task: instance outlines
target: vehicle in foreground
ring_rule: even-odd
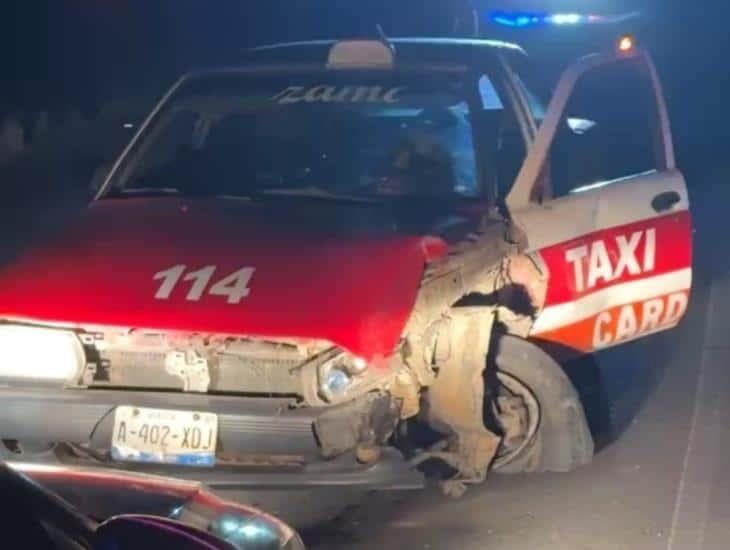
[[[122,474],[115,472],[71,472],[62,468],[41,469],[27,465],[23,468],[39,479],[40,483],[14,468],[0,463],[0,486],[2,490],[2,525],[5,544],[12,543],[14,547],[33,550],[140,550],[157,548],[173,548],[181,550],[305,550],[297,534],[280,521],[257,510],[222,501],[211,495],[199,492],[174,511],[175,519],[151,515],[126,514],[99,521],[81,512],[48,488],[47,483],[64,491],[76,492],[87,483],[98,497],[97,503],[116,498],[120,484],[151,498],[182,496],[181,483],[142,475]]]
[[[386,41],[309,42],[258,48],[244,65],[186,75],[169,91],[115,164],[88,210],[73,224],[0,271],[0,400],[0,434],[15,459],[80,468],[114,468],[198,480],[215,489],[296,487],[413,488],[423,484],[416,467],[430,461],[450,466],[443,487],[456,494],[489,472],[566,471],[590,461],[594,446],[577,393],[557,361],[567,353],[585,354],[675,327],[686,311],[691,283],[691,238],[688,198],[682,174],[676,169],[668,118],[657,76],[648,54],[631,47],[583,58],[566,71],[547,109],[529,87],[525,54],[518,46],[485,40],[395,39]],[[573,111],[574,89],[593,81],[585,106],[596,106],[630,90],[603,120],[590,120]],[[563,136],[584,145],[581,155],[560,155]],[[641,107],[647,116],[629,123],[623,115]],[[610,169],[599,178],[589,172],[595,162]],[[619,131],[592,140],[601,127]],[[625,154],[609,155],[611,146],[626,146]],[[633,161],[645,151],[649,166]]]

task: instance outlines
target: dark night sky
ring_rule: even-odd
[[[364,2],[333,0],[17,0],[13,16],[0,19],[0,43],[5,58],[0,99],[0,110],[57,106],[106,98],[111,94],[158,94],[176,75],[193,66],[232,62],[243,48],[258,43],[301,38],[361,35],[371,31],[377,21],[391,34],[431,34],[448,32],[447,4],[456,0],[368,0]],[[586,0],[578,5],[641,7],[647,12],[641,33],[657,59],[679,132],[700,135],[725,135],[727,113],[730,40],[727,26],[730,19],[730,2],[718,0],[688,1],[648,0]],[[596,30],[560,31],[529,35],[525,31],[512,35],[534,51],[565,61],[600,41]],[[551,0],[564,6],[569,0]],[[502,0],[518,6],[519,0]]]
[[[323,0],[301,1],[269,0],[24,0],[16,5],[15,22],[5,18],[2,34],[8,44],[2,49],[9,58],[12,86],[2,89],[6,101],[24,100],[31,102],[54,100],[62,103],[81,94],[94,92],[88,87],[99,87],[102,95],[120,88],[139,87],[142,82],[168,81],[188,67],[235,60],[237,53],[251,45],[271,41],[361,34],[374,31],[376,21],[402,33],[425,34],[432,32],[443,33],[450,0],[368,0],[366,9],[353,10],[354,2]]]

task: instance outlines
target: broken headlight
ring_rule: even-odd
[[[366,372],[368,364],[365,360],[345,352],[341,353],[319,365],[318,370],[318,387],[320,397],[329,403],[340,400],[346,397],[348,393],[358,382],[358,378]]]
[[[80,373],[85,363],[83,348],[76,334],[67,330],[15,325],[0,325],[0,377],[44,381],[53,381],[64,382],[69,381]]]

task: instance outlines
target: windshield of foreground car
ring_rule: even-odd
[[[438,71],[402,73],[369,71],[315,71],[269,75],[238,73],[214,74],[196,78],[183,85],[165,106],[123,164],[107,196],[173,195],[188,196],[251,196],[255,195],[324,197],[435,196],[473,197],[478,194],[475,156],[468,98],[469,81],[459,74]]]

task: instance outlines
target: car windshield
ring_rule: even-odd
[[[157,116],[118,175],[109,196],[153,194],[248,196],[260,194],[372,197],[403,195],[473,197],[478,193],[476,165],[469,104],[469,80],[450,72],[404,73],[370,71],[315,72],[268,75],[239,73],[215,74],[196,78],[183,85]]]

